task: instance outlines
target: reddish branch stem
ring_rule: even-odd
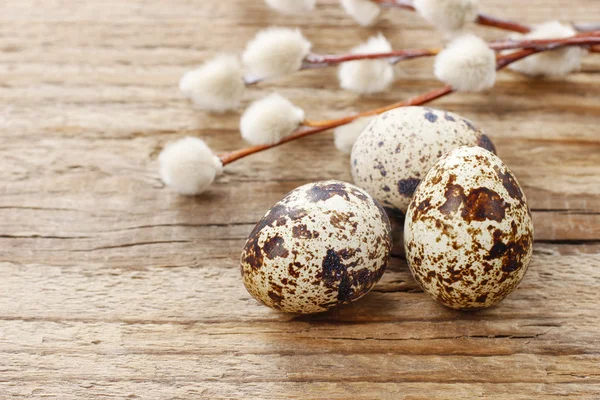
[[[527,33],[531,31],[531,27],[516,22],[496,17],[483,13],[479,13],[475,21],[478,25],[488,26],[510,31],[522,33]]]
[[[500,29],[522,33],[528,33],[531,29],[529,26],[512,21],[496,17],[483,13],[479,13],[475,21],[474,22],[480,25],[498,28]],[[412,1],[406,0],[370,0],[384,7],[392,7],[405,9],[415,11]]]
[[[496,64],[496,70],[500,70],[513,63],[535,53],[543,51],[539,49],[524,49],[519,51],[497,57]]]
[[[591,23],[589,24],[572,24],[574,29],[579,32],[581,32],[579,36],[586,34],[592,34],[592,35],[600,33],[600,23]],[[600,53],[600,45],[594,45],[589,48],[589,52],[594,53]]]
[[[446,95],[454,91],[452,87],[448,85],[442,87],[406,100],[405,100],[375,109],[363,112],[362,113],[333,120],[313,121],[304,120],[304,126],[313,127],[319,127],[328,126],[335,127],[346,124],[351,122],[358,118],[381,114],[382,113],[396,108],[403,107],[420,105],[424,104]],[[335,124],[335,126],[330,125]]]
[[[575,36],[559,39],[541,39],[533,40],[529,39],[519,40],[509,39],[496,41],[489,44],[490,48],[497,51],[521,48],[519,49],[528,49],[541,48],[544,50],[551,50],[558,47],[563,47],[566,45],[573,45],[588,46],[598,44],[600,43],[600,31],[595,32],[583,33]]]
[[[350,61],[370,59],[390,58],[397,62],[401,60],[429,56],[433,56],[439,53],[440,49],[438,48],[434,48],[430,49],[412,49],[396,50],[388,52],[367,54],[353,54],[331,55],[309,54],[305,59],[302,69],[317,68],[335,65]]]

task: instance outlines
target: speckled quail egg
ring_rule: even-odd
[[[460,147],[447,154],[434,165],[417,188],[406,215],[404,235],[406,256],[411,272],[424,291],[446,306],[457,309],[475,309],[489,307],[501,301],[517,287],[526,273],[532,252],[533,236],[533,223],[526,199],[515,177],[503,162],[494,154],[480,147]]]
[[[367,125],[354,144],[351,154],[351,167],[354,183],[368,191],[372,195],[388,210],[403,215],[406,211],[416,187],[434,163],[447,152],[464,145],[482,147],[495,153],[495,147],[488,137],[470,121],[456,114],[424,107],[405,107],[391,110],[381,114]]]
[[[270,307],[287,312],[300,313],[313,313],[325,311],[334,306],[352,302],[365,295],[382,276],[388,261],[391,247],[390,226],[387,215],[379,203],[365,191],[351,184],[333,180],[307,184],[291,191],[271,208],[252,231],[242,252],[241,267],[243,281],[250,294],[259,301]]]

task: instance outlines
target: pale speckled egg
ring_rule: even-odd
[[[382,276],[388,261],[391,248],[390,225],[387,215],[379,203],[365,191],[349,183],[331,180],[308,184],[293,190],[271,208],[252,231],[243,249],[241,260],[242,277],[246,288],[253,297],[270,307],[287,312],[300,313],[313,313],[325,311],[332,307],[354,301],[365,295]]]
[[[457,309],[476,309],[489,307],[501,301],[517,287],[526,273],[532,252],[533,238],[533,224],[526,198],[513,174],[496,155],[480,147],[460,147],[447,154],[434,165],[417,188],[406,215],[404,234],[406,256],[411,272],[424,291],[446,306]]]
[[[495,153],[495,147],[488,137],[470,121],[456,114],[424,107],[405,107],[391,110],[381,114],[367,125],[354,144],[351,154],[351,167],[354,183],[368,191],[372,195],[387,209],[403,215],[406,211],[416,187],[434,163],[446,153],[461,146],[480,146]]]

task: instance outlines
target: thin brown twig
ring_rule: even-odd
[[[491,27],[523,34],[531,32],[532,28],[530,26],[484,13],[478,13],[478,14],[474,22],[479,25]],[[383,7],[392,8],[392,7],[415,11],[415,8],[411,0],[371,0],[371,1],[380,5]],[[587,32],[599,30],[600,24],[598,23],[593,23],[583,24],[571,23],[574,29],[579,32]],[[600,45],[592,45],[588,50],[592,53],[600,53]]]
[[[494,27],[499,29],[511,31],[521,33],[527,33],[531,31],[531,29],[529,26],[516,22],[492,16],[488,14],[483,13],[479,13],[474,23],[484,26]]]
[[[474,22],[479,25],[493,27],[500,29],[522,33],[527,33],[532,30],[529,26],[483,13],[478,13],[478,15]],[[370,0],[373,2],[385,7],[391,8],[392,7],[415,11],[415,8],[411,0]]]
[[[395,108],[410,106],[422,105],[434,100],[453,93],[454,89],[448,85],[441,87],[415,97],[406,100],[356,114],[332,120],[316,121],[306,121],[291,134],[279,141],[273,144],[261,145],[252,146],[227,153],[219,156],[223,166],[245,157],[265,150],[270,149],[306,136],[318,133],[347,124],[359,118],[367,116],[377,115]],[[555,45],[553,42],[544,46],[540,45],[536,47],[525,49],[508,54],[498,56],[496,69],[500,70],[513,63],[536,53],[567,46],[589,44],[598,39],[595,37],[587,37],[588,42],[584,42],[577,40],[577,44],[570,43],[567,39],[582,39],[579,37],[574,37],[563,40],[559,40],[561,44]]]
[[[572,23],[573,28],[577,31],[581,33],[592,33],[600,31],[600,23],[594,23],[582,24]],[[596,45],[592,46],[588,49],[590,53],[600,53],[600,45]]]
[[[525,49],[497,57],[496,64],[496,70],[500,70],[515,62],[535,53],[542,51],[538,48],[534,48],[530,49]]]
[[[324,55],[311,53],[305,58],[304,63],[301,69],[305,69],[325,67],[339,64],[350,61],[387,58],[394,59],[395,62],[402,60],[427,56],[433,56],[438,54],[442,50],[439,48],[422,48],[420,49],[411,49],[395,50],[388,52],[364,54],[351,54],[329,55]]]
[[[595,31],[597,32],[583,33],[575,36],[559,39],[525,39],[521,40],[511,39],[500,40],[489,43],[490,48],[497,51],[501,50],[518,49],[529,49],[541,47],[545,50],[552,50],[553,48],[562,47],[566,45],[577,45],[588,46],[598,44],[600,43],[600,31]]]
[[[358,118],[381,114],[382,113],[397,108],[410,106],[421,105],[451,93],[455,90],[451,86],[447,85],[442,87],[406,100],[398,102],[385,106],[367,111],[362,113],[333,120],[311,121],[306,119],[303,123],[304,126],[317,127],[330,126],[339,122],[340,124],[331,127],[335,127],[349,123]]]

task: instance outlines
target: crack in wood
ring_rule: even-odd
[[[575,215],[600,215],[600,212],[592,210],[582,209],[560,209],[562,208],[551,209],[531,208],[531,212],[546,213],[555,213]]]
[[[549,239],[541,239],[539,240],[534,240],[534,243],[544,244],[567,245],[595,245],[600,244],[600,239],[553,239],[555,240]]]
[[[162,244],[185,243],[189,243],[193,241],[187,240],[163,240],[161,241],[156,241],[138,242],[121,244],[97,247],[89,249],[75,249],[69,251],[76,252],[90,252],[109,249],[122,248],[151,245],[158,244]]]
[[[445,336],[422,338],[417,337],[401,338],[388,338],[366,337],[362,338],[346,337],[310,337],[316,339],[339,340],[352,340],[361,341],[365,340],[384,341],[420,341],[443,340],[475,339],[534,339],[542,336],[550,332],[548,331],[532,335],[511,335],[505,334],[493,335],[469,335],[449,336]]]
[[[247,226],[253,226],[258,222],[242,222],[220,223],[185,223],[167,223],[151,224],[135,226],[110,230],[104,230],[98,232],[109,233],[114,233],[118,232],[134,230],[151,228],[162,227],[202,227],[200,228],[209,227],[224,227]]]
[[[371,290],[371,292],[386,293],[421,293],[424,291],[418,287],[400,288],[378,288],[376,287]]]
[[[94,238],[90,236],[64,236],[42,235],[38,234],[26,235],[16,235],[4,234],[0,234],[0,238],[15,239],[83,239]]]

